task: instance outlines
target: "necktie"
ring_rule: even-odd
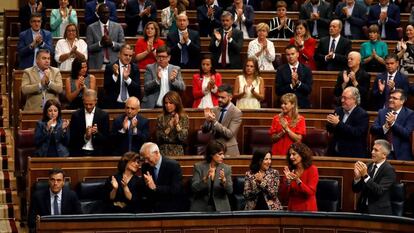
[[[387,141],[391,144],[391,148],[393,151],[393,138],[392,129],[390,128],[387,133],[386,136]],[[398,112],[394,111],[392,113],[394,116],[398,114],[396,113]]]
[[[130,119],[129,123],[130,121],[130,125],[128,129],[128,151],[132,151],[132,135],[133,137],[132,133],[133,134],[132,122]]]
[[[222,54],[221,55],[221,63],[222,67],[226,67],[227,61],[226,63],[226,58],[227,42],[227,32],[224,32],[224,33],[221,49]]]
[[[154,167],[153,172],[154,179],[152,180],[157,181],[158,175],[158,171],[157,167]]]
[[[187,44],[183,44],[182,46],[181,53],[181,63],[183,64],[187,64],[189,59],[188,52],[188,48]]]
[[[221,123],[224,117],[225,113],[227,110],[224,108],[222,108],[220,112],[220,114],[219,121],[217,122]]]
[[[107,61],[109,61],[109,50],[106,46],[104,49],[104,59]],[[109,32],[108,27],[107,25],[104,25],[104,34],[105,36],[109,36]]]
[[[333,39],[331,43],[330,50],[328,51],[333,52],[335,51],[335,39]]]
[[[122,102],[125,102],[127,99],[127,88],[126,83],[123,78],[119,81],[121,81],[121,98]],[[124,69],[127,69],[128,68],[127,65],[122,65],[121,71],[119,71],[123,73]]]
[[[56,195],[54,196],[53,207],[54,215],[60,215],[60,213],[58,203],[58,195]]]
[[[376,164],[375,163],[371,170],[369,174],[369,175],[373,180],[375,173],[375,172],[377,168]]]
[[[296,71],[296,67],[292,67],[292,73],[295,73]]]

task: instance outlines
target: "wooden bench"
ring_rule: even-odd
[[[28,167],[28,187],[32,187],[34,183],[40,180],[44,180],[48,178],[48,170],[55,167],[61,167],[65,172],[68,180],[74,189],[80,182],[105,178],[115,173],[117,169],[117,163],[120,157],[72,157],[70,158],[29,158]],[[340,211],[355,212],[357,194],[353,194],[351,184],[353,180],[353,167],[356,159],[350,158],[328,157],[314,157],[313,162],[318,168],[320,179],[325,178],[334,179],[339,181],[340,191]],[[414,191],[414,172],[412,168],[414,166],[414,162],[400,161],[390,161],[397,173],[397,180],[405,184],[406,190],[406,200]],[[249,167],[251,156],[240,156],[225,158],[225,163],[232,166],[232,176],[243,176]],[[197,162],[203,160],[203,156],[183,156],[179,157],[175,157],[179,162],[182,168],[185,182],[193,173],[193,165]],[[282,169],[286,165],[286,161],[284,157],[273,157],[272,167],[278,170],[283,174]],[[28,189],[28,195],[30,195],[30,189]],[[366,162],[369,160],[361,160]]]

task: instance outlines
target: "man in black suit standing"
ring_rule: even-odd
[[[311,0],[306,3],[302,4],[300,12],[299,18],[307,21],[311,35],[315,38],[320,38],[324,37],[328,35],[328,31],[327,29],[331,19],[332,15],[331,5],[327,1],[321,0]]]
[[[315,59],[317,63],[320,70],[326,70],[331,71],[333,70],[337,71],[346,69],[347,65],[347,56],[351,49],[351,41],[348,39],[340,35],[343,26],[341,21],[335,18],[330,24],[329,29],[329,34],[331,35],[320,39],[319,45],[315,54]]]
[[[114,155],[121,155],[129,151],[133,151],[138,153],[143,143],[146,142],[149,136],[149,120],[138,114],[140,110],[140,103],[137,97],[129,97],[125,104],[125,113],[116,118],[113,123],[111,132],[112,140],[115,146],[114,151]]]
[[[233,15],[228,11],[223,11],[221,18],[222,27],[214,31],[210,44],[209,49],[213,56],[214,63],[216,68],[240,69],[242,68],[241,57],[241,53],[243,45],[243,32],[239,30],[232,27],[234,20]]]
[[[145,199],[147,198],[145,210],[146,209],[151,212],[165,212],[184,211],[188,208],[188,204],[185,199],[182,182],[182,171],[178,162],[161,155],[158,146],[154,143],[148,142],[143,144],[140,150],[140,157],[145,161],[142,167],[142,173],[145,183],[145,187],[143,187]]]
[[[200,42],[199,33],[196,31],[188,28],[189,21],[187,15],[184,13],[180,13],[177,17],[176,22],[177,26],[177,30],[170,31],[167,37],[167,45],[171,51],[171,64],[179,66],[183,69],[194,69],[200,66],[199,60],[200,48]]]
[[[97,96],[96,91],[89,89],[83,93],[83,100],[84,108],[78,110],[72,113],[70,124],[70,152],[71,156],[85,156],[110,154],[105,150],[109,133],[109,117],[107,113],[96,106],[97,100]]]
[[[42,22],[41,27],[43,30],[47,21],[48,23],[48,19],[46,16],[46,8],[40,0],[36,1],[37,0],[27,0],[27,4],[24,4],[21,8],[20,6],[19,12],[20,32],[22,32],[30,28],[31,27],[30,23],[31,15],[35,13],[37,13],[41,15]]]
[[[66,187],[64,187],[65,181],[65,175],[63,170],[59,168],[54,168],[49,171],[49,179],[48,181],[49,187],[44,189],[38,190],[33,194],[30,204],[28,220],[28,225],[31,232],[35,232],[36,223],[36,219],[40,216],[49,215],[57,215],[82,214],[80,203],[76,195],[73,191]]]
[[[383,215],[392,215],[392,208],[390,198],[390,190],[396,179],[395,170],[386,159],[391,149],[390,143],[385,140],[379,139],[381,140],[376,140],[371,153],[372,158],[372,162],[367,165],[360,161],[356,161],[354,168],[354,180],[352,184],[352,190],[357,193],[361,193],[357,206],[357,211],[363,213]]]
[[[128,98],[132,96],[139,98],[140,96],[140,73],[138,68],[135,63],[131,63],[132,57],[135,54],[130,45],[124,44],[121,48],[118,56],[119,60],[115,62],[106,66],[104,76],[104,87],[105,93],[104,104],[105,108],[114,109],[121,109],[125,107],[125,103]]]
[[[366,25],[367,20],[366,15],[366,11],[362,5],[358,3],[354,0],[346,0],[346,1],[338,4],[336,8],[335,13],[336,17],[342,21],[344,26],[343,29],[342,34],[346,37],[350,39],[363,39],[364,35],[362,28]]]
[[[205,0],[205,4],[202,5],[197,8],[197,18],[199,25],[199,32],[201,37],[205,37],[212,36],[215,28],[220,28],[221,24],[220,18],[222,13],[222,8],[216,5],[214,5],[214,0]]]
[[[309,98],[312,90],[312,85],[313,81],[312,74],[311,70],[306,66],[300,63],[299,62],[299,51],[297,47],[293,45],[288,45],[285,50],[288,63],[282,65],[278,67],[276,76],[275,81],[276,91],[276,95],[280,97],[281,96],[287,93],[294,93],[298,100],[298,106],[301,108],[310,108],[311,106]]]
[[[128,0],[125,11],[125,20],[127,24],[127,28],[125,32],[125,36],[131,36],[133,37],[137,35],[143,35],[143,31],[146,24],[150,21],[157,21],[157,7],[152,1],[148,0]]]
[[[346,88],[345,88],[342,94],[341,99],[342,106],[335,109],[334,113],[327,116],[327,129],[333,136],[328,149],[328,155],[332,156],[355,157],[365,158],[368,156],[366,138],[367,138],[369,119],[367,112],[363,108],[359,106],[361,99],[359,91],[356,87],[351,86]]]

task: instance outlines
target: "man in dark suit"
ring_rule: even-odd
[[[221,24],[220,18],[222,13],[222,8],[218,6],[213,4],[215,0],[205,0],[205,4],[202,5],[197,8],[197,20],[199,24],[199,32],[201,37],[206,37],[210,36],[211,37],[213,35],[214,29],[218,28],[222,25]]]
[[[157,21],[157,8],[153,2],[149,0],[129,0],[126,6],[125,13],[125,18],[127,26],[126,32],[126,36],[130,36],[133,37],[137,35],[143,35],[143,31],[146,24],[150,21]]]
[[[255,11],[261,11],[261,6],[262,0],[243,0],[243,2],[246,6],[247,5],[251,6],[254,10]]]
[[[329,142],[328,155],[332,156],[355,157],[367,158],[368,157],[366,139],[367,137],[369,120],[368,113],[363,108],[359,106],[361,98],[359,91],[356,87],[352,86],[345,88],[342,94],[341,99],[342,106],[335,109],[334,113],[327,116],[327,130],[333,135],[333,139]]]
[[[390,190],[396,179],[395,170],[386,159],[391,147],[389,143],[385,140],[376,140],[371,153],[372,162],[367,165],[361,161],[357,161],[354,166],[354,180],[352,184],[352,190],[356,193],[361,193],[357,206],[357,211],[363,213],[383,215],[392,215],[392,209],[390,197]]]
[[[287,93],[294,93],[298,100],[298,106],[301,108],[311,108],[309,97],[312,91],[312,85],[313,81],[312,74],[311,70],[306,66],[300,63],[299,62],[299,51],[297,47],[293,45],[288,45],[285,50],[288,63],[282,65],[278,67],[276,76],[275,81],[276,91],[276,95],[280,97]]]
[[[27,4],[24,4],[21,8],[20,6],[19,12],[20,32],[24,31],[30,28],[31,27],[30,23],[31,15],[35,13],[36,13],[40,14],[42,19],[41,28],[44,28],[46,21],[47,23],[46,11],[46,7],[44,7],[43,2],[39,0],[38,1],[34,0],[27,0]]]
[[[97,9],[99,5],[104,4],[108,6],[110,12],[109,19],[114,22],[118,21],[117,17],[116,6],[114,2],[110,0],[93,0],[88,2],[87,2],[85,6],[85,25],[89,25],[97,21],[98,21]]]
[[[231,156],[235,156],[240,155],[237,139],[237,134],[239,129],[242,122],[242,112],[231,102],[232,96],[233,91],[231,86],[227,84],[222,84],[218,89],[218,96],[219,108],[209,109],[205,109],[205,121],[202,127],[202,133],[211,133],[214,139],[226,145],[226,154]]]
[[[391,143],[392,147],[389,159],[405,160],[409,161],[413,159],[411,144],[411,135],[414,129],[414,112],[410,109],[403,106],[407,98],[405,92],[401,89],[395,89],[390,93],[388,108],[384,108],[379,111],[376,119],[370,129],[371,133],[378,138],[387,139]]]
[[[189,21],[187,15],[182,13],[177,16],[176,22],[177,26],[177,30],[170,31],[167,37],[167,45],[171,51],[171,64],[179,66],[183,69],[194,69],[200,66],[199,56],[200,52],[200,42],[199,33],[196,31],[188,28]]]
[[[340,35],[343,26],[341,21],[336,19],[330,23],[329,30],[329,34],[331,35],[320,39],[319,45],[315,54],[315,59],[317,63],[320,70],[326,70],[330,71],[335,70],[342,70],[346,69],[347,65],[347,58],[348,54],[351,50],[351,41],[348,39]]]
[[[31,67],[36,64],[35,60],[36,54],[40,49],[44,49],[48,50],[52,55],[54,51],[53,46],[52,36],[50,32],[46,30],[41,29],[42,17],[39,13],[33,13],[30,18],[30,22],[31,28],[21,32],[19,35],[19,40],[18,44],[17,49],[19,56],[19,69],[25,69]]]
[[[241,57],[240,55],[242,50],[243,44],[243,34],[240,30],[232,28],[233,22],[234,22],[233,15],[228,11],[224,11],[221,16],[221,20],[222,26],[220,29],[214,31],[209,47],[209,49],[213,56],[213,61],[216,68],[242,69]]]
[[[385,58],[385,62],[386,72],[378,74],[373,84],[372,92],[374,109],[377,110],[386,107],[389,96],[391,91],[397,88],[404,90],[404,94],[407,95],[409,90],[409,85],[407,76],[406,76],[399,71],[399,60],[396,54],[390,53]]]
[[[233,4],[229,7],[228,6],[227,11],[231,12],[233,15],[234,20],[233,25],[234,28],[239,30],[243,32],[243,38],[253,38],[254,36],[254,31],[253,27],[254,19],[254,11],[253,7],[249,5],[245,5],[242,0],[234,0]]]
[[[161,155],[158,146],[154,143],[148,142],[143,144],[140,150],[140,156],[145,162],[142,166],[142,172],[145,183],[145,187],[143,187],[144,195],[147,199],[145,209],[151,212],[165,212],[184,211],[188,209],[188,201],[185,200],[182,182],[182,171],[178,162]]]
[[[77,196],[76,196],[75,192],[64,186],[65,182],[65,175],[63,170],[59,168],[54,168],[49,171],[49,179],[48,181],[49,187],[44,189],[38,190],[33,194],[30,204],[28,219],[28,225],[30,229],[30,232],[35,232],[36,223],[36,219],[40,216],[49,215],[57,215],[82,214],[80,203]]]
[[[70,124],[70,152],[71,156],[75,156],[106,155],[110,154],[105,150],[107,143],[107,138],[109,134],[109,118],[108,113],[96,107],[97,99],[96,91],[89,89],[83,93],[83,100],[84,108],[78,110],[72,113]]]
[[[129,97],[125,104],[125,113],[116,118],[113,123],[111,132],[112,142],[114,142],[114,155],[121,155],[129,151],[133,151],[138,153],[143,143],[147,141],[149,137],[149,120],[138,114],[140,110],[140,103],[137,97]]]
[[[299,18],[307,21],[311,35],[316,38],[320,38],[324,37],[328,35],[328,29],[331,18],[332,13],[331,6],[328,2],[321,0],[311,0],[301,6]]]
[[[369,25],[377,24],[380,29],[380,34],[382,39],[391,40],[398,40],[399,38],[397,28],[400,27],[400,11],[399,7],[394,4],[389,2],[389,0],[379,0],[379,3],[371,6],[369,11],[368,20]]]
[[[104,104],[105,108],[114,109],[124,108],[126,100],[131,96],[140,97],[140,73],[138,68],[135,63],[131,63],[132,57],[134,53],[130,45],[126,44],[121,47],[121,48],[118,56],[119,60],[112,64],[107,65],[105,70],[104,77],[104,82],[105,98]]]
[[[362,29],[366,24],[366,11],[363,6],[353,0],[346,0],[346,1],[337,5],[335,12],[335,17],[341,20],[344,26],[341,34],[350,39],[360,39],[364,38],[364,33]]]

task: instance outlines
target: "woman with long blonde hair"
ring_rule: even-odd
[[[272,148],[272,154],[282,156],[286,155],[289,148],[292,143],[301,141],[303,137],[306,133],[306,125],[304,117],[298,113],[298,107],[297,98],[295,94],[291,93],[286,93],[281,98],[281,113],[275,116],[273,119],[271,127],[269,131],[273,143]]]

